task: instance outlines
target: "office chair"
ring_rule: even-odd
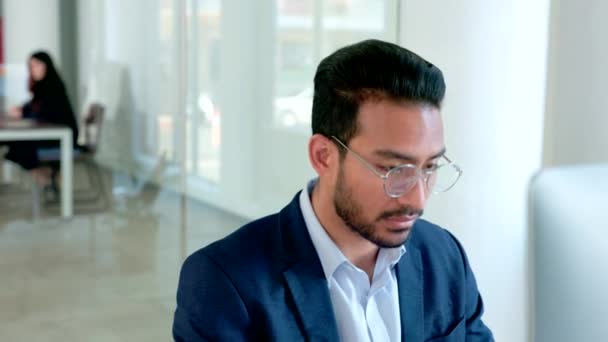
[[[104,192],[103,185],[103,176],[99,167],[95,161],[96,153],[99,147],[105,109],[104,106],[98,103],[92,103],[84,117],[81,133],[84,134],[84,144],[75,147],[73,155],[74,160],[74,164],[81,163],[85,168],[88,178],[88,182],[94,191],[74,191],[74,202],[83,202],[98,201]],[[51,176],[51,189],[55,194],[55,199],[58,199],[59,186],[57,184],[58,175],[60,171],[60,148],[47,148],[38,150],[38,157],[41,162],[51,167],[52,171]]]

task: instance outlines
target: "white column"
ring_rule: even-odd
[[[27,84],[27,70],[26,65],[27,59],[31,53],[37,50],[45,50],[50,53],[58,67],[61,67],[59,27],[59,7],[58,0],[6,0],[2,2],[4,22],[4,44],[6,71],[7,109],[28,99]]]
[[[448,154],[464,168],[463,178],[451,192],[433,198],[427,209],[426,217],[452,231],[465,246],[486,305],[485,321],[493,329],[497,341],[525,341],[530,339],[529,273],[527,214],[526,210],[528,181],[541,164],[546,65],[548,38],[549,0],[531,2],[522,0],[498,1],[471,0],[467,1],[414,0],[401,3],[401,44],[431,61],[443,70],[447,85],[447,95],[443,110]]]
[[[253,204],[253,184],[255,180],[252,176],[256,161],[254,151],[253,140],[256,124],[257,102],[256,93],[250,86],[255,83],[256,71],[256,56],[251,54],[245,54],[244,51],[257,52],[256,16],[251,13],[257,13],[257,8],[255,2],[243,1],[226,1],[222,3],[221,43],[220,51],[222,63],[220,67],[219,100],[221,115],[221,125],[220,190],[221,194],[218,205],[229,210],[231,208],[237,212],[245,213],[256,210]]]
[[[557,165],[608,162],[608,140],[605,135],[608,130],[608,116],[606,112],[608,101],[606,94],[606,75],[608,75],[608,45],[606,41],[606,33],[608,26],[605,16],[608,11],[608,2],[602,0],[570,1],[553,0],[552,5],[551,36],[549,54],[549,67],[547,87],[547,130],[545,138],[545,162],[549,165]]]

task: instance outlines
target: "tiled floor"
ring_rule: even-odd
[[[108,205],[76,205],[74,219],[67,220],[59,219],[57,207],[43,207],[39,217],[34,218],[31,209],[32,198],[28,190],[0,187],[0,341],[170,341],[178,273],[183,259],[193,251],[234,230],[246,221],[168,191],[161,191],[151,186],[136,187],[134,191],[122,191],[130,186],[123,176],[108,175],[106,182]]]

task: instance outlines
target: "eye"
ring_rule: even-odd
[[[432,172],[437,170],[441,165],[436,161],[435,162],[429,163],[428,164],[424,166],[424,171]]]
[[[396,167],[398,165],[386,165],[376,164],[375,167],[379,170],[386,172],[387,172]]]

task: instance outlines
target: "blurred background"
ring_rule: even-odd
[[[449,155],[465,170],[461,182],[448,193],[431,199],[425,216],[451,230],[465,246],[486,305],[485,320],[499,341],[532,341],[531,267],[527,201],[529,180],[543,167],[608,162],[608,117],[604,112],[608,99],[603,93],[608,67],[608,47],[604,35],[608,2],[597,0],[484,1],[480,0],[248,0],[0,0],[0,101],[3,111],[28,99],[26,59],[33,50],[46,49],[53,56],[65,82],[75,111],[82,115],[91,103],[103,103],[105,114],[96,161],[102,173],[102,198],[91,205],[75,201],[75,217],[64,221],[50,205],[34,216],[26,177],[10,166],[3,166],[3,179],[11,179],[0,187],[0,340],[168,341],[170,337],[179,267],[187,255],[254,218],[278,211],[315,175],[307,160],[313,77],[318,61],[338,48],[370,37],[393,41],[419,54],[444,70],[448,92],[443,110]],[[82,170],[75,168],[75,188],[90,186]]]

